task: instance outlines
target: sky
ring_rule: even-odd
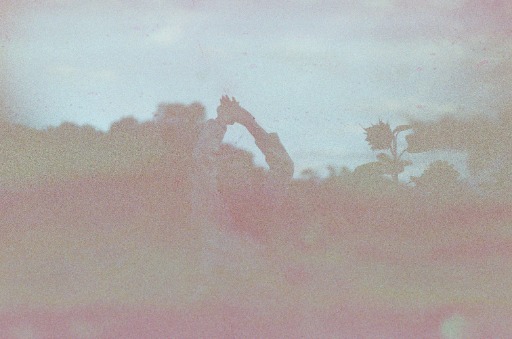
[[[112,122],[131,115],[142,121],[151,118],[159,103],[168,102],[190,103],[198,101],[205,105],[209,117],[213,117],[221,95],[226,94],[236,97],[268,131],[277,132],[296,164],[297,172],[309,166],[320,170],[328,165],[353,167],[375,159],[365,140],[363,128],[382,119],[394,126],[405,123],[411,118],[430,120],[446,115],[463,117],[479,114],[495,116],[506,104],[512,79],[510,64],[512,52],[512,3],[505,1],[452,0],[414,1],[372,0],[350,1],[314,0],[286,1],[200,1],[85,1],[68,0],[18,1],[6,0],[0,6],[0,102],[3,114],[14,120],[39,128],[67,121],[92,125],[106,131]],[[263,162],[250,135],[239,126],[231,127],[225,141],[256,152],[256,162]],[[450,160],[463,172],[465,155],[461,153],[444,152],[433,155],[411,155],[417,172],[434,157]]]

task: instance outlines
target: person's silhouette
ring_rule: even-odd
[[[253,135],[256,144],[262,152],[269,167],[269,171],[265,177],[265,191],[272,195],[269,199],[272,203],[274,208],[278,208],[294,173],[294,163],[281,143],[276,133],[267,133],[247,110],[243,109],[235,99],[223,96],[217,109],[217,118],[206,121],[200,133],[198,141],[194,149],[194,176],[192,194],[192,224],[199,229],[203,236],[202,253],[202,265],[207,274],[212,273],[218,265],[224,266],[232,259],[240,259],[239,257],[230,259],[230,253],[236,253],[235,256],[239,256],[241,251],[249,250],[247,243],[240,237],[236,237],[221,230],[232,228],[233,220],[230,211],[220,192],[217,179],[219,166],[217,156],[228,125],[239,123],[244,126]]]

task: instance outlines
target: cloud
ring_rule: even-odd
[[[111,82],[117,79],[117,73],[110,69],[89,68],[88,69],[75,66],[68,64],[61,65],[57,65],[49,67],[47,71],[50,75],[53,75],[63,80],[69,80],[82,82],[95,83],[101,82],[99,83]]]
[[[154,42],[161,45],[171,45],[177,41],[178,41],[180,37],[183,29],[178,26],[173,26],[169,25],[149,35],[149,39]]]
[[[179,9],[173,9],[165,16],[160,18],[155,22],[153,24],[154,29],[148,33],[148,39],[152,42],[164,46],[170,46],[175,44],[186,35],[186,31],[191,22],[196,24],[200,20],[199,15],[189,10]]]

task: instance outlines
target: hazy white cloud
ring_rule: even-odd
[[[198,15],[197,15],[190,11],[180,9],[171,11],[168,16],[159,20],[152,25],[157,28],[148,34],[148,39],[153,42],[160,45],[167,46],[174,45],[187,35],[187,26],[199,20]]]
[[[149,39],[154,42],[158,44],[165,45],[170,45],[178,41],[182,33],[182,29],[178,26],[169,25],[149,35]]]

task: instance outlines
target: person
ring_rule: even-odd
[[[203,272],[207,275],[212,275],[220,268],[224,269],[235,261],[240,263],[242,252],[247,254],[250,258],[254,253],[246,253],[255,250],[256,245],[250,239],[226,232],[227,229],[233,229],[234,221],[226,202],[223,197],[218,186],[219,156],[220,147],[228,126],[238,123],[244,126],[254,138],[257,146],[262,152],[269,167],[264,183],[265,191],[270,195],[268,199],[272,202],[273,208],[278,209],[287,193],[288,186],[293,176],[294,170],[294,163],[284,147],[276,133],[267,133],[256,121],[253,115],[239,105],[236,99],[223,96],[217,109],[217,117],[205,122],[200,132],[198,140],[193,152],[194,166],[194,171],[192,193],[192,225],[198,228],[201,235],[201,264]]]

